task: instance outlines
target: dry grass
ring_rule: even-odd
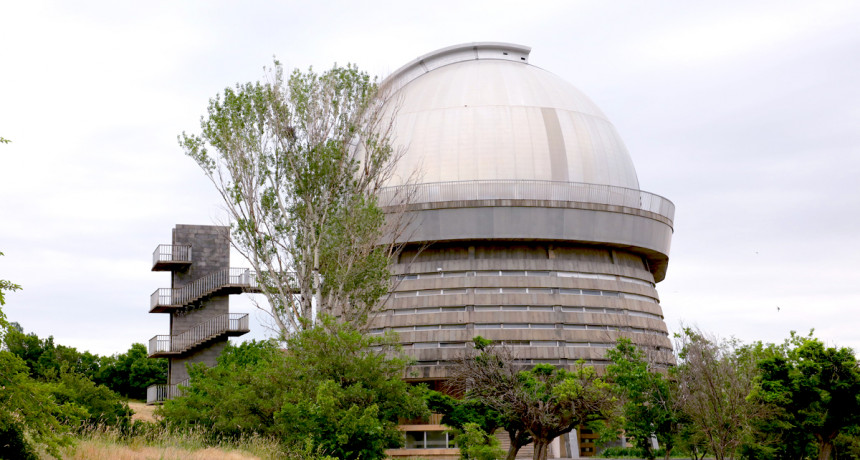
[[[154,413],[156,406],[152,405],[147,405],[142,402],[129,400],[128,402],[129,408],[135,413],[131,416],[133,420],[139,420],[147,422],[156,422],[157,420]]]
[[[72,460],[183,460],[259,460],[261,457],[240,451],[215,448],[207,448],[192,450],[175,447],[139,447],[107,443],[96,440],[85,440],[78,443],[74,453],[64,452],[63,459]]]
[[[146,423],[147,428],[141,431],[139,435],[123,436],[109,428],[97,428],[77,436],[75,447],[64,448],[61,452],[61,458],[73,460],[143,460],[154,459],[231,460],[278,459],[290,456],[275,440],[254,436],[228,442],[213,442],[200,431],[174,431]]]

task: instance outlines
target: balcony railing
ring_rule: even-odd
[[[191,245],[181,245],[163,244],[158,246],[153,253],[153,270],[162,270],[167,269],[172,266],[183,265],[187,265],[191,263]]]
[[[212,273],[194,281],[180,288],[159,288],[151,296],[151,312],[162,312],[170,308],[180,308],[191,304],[207,296],[212,295],[223,289],[232,289],[243,292],[260,292],[256,272],[243,268],[229,268]]]
[[[189,383],[189,379],[186,379],[176,384],[160,384],[150,385],[147,389],[147,398],[146,403],[149,405],[161,403],[169,399],[172,399],[181,395],[182,391],[178,386],[187,386]]]
[[[249,314],[231,313],[217,316],[196,325],[184,332],[175,336],[165,335],[158,335],[149,340],[149,356],[180,354],[193,348],[209,340],[222,335],[239,335],[249,332]]]
[[[664,197],[636,189],[599,184],[532,180],[480,180],[476,181],[457,181],[428,183],[413,185],[386,187],[379,192],[379,203],[383,206],[396,205],[408,200],[408,204],[497,199],[544,200],[576,202],[620,206],[652,212],[664,217],[671,222],[674,217],[674,204]]]

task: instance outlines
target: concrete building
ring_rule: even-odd
[[[604,352],[622,335],[657,353],[664,365],[671,364],[671,345],[655,285],[666,277],[675,206],[665,198],[641,190],[631,157],[612,123],[584,94],[554,74],[528,63],[529,47],[500,43],[475,43],[445,48],[420,57],[394,72],[384,83],[397,99],[393,144],[406,151],[388,188],[381,196],[382,205],[394,203],[406,179],[416,170],[421,172],[408,208],[412,226],[401,240],[408,245],[392,268],[399,280],[373,331],[398,331],[404,350],[416,360],[408,378],[435,385],[446,377],[448,366],[477,334],[514,347],[522,364],[548,363],[568,367],[581,359],[600,368],[606,363]],[[446,455],[447,439],[438,424],[407,427],[407,449],[393,454],[411,456]],[[583,436],[568,456],[590,455],[590,448]]]
[[[229,227],[216,226],[178,225],[173,229],[172,244],[159,244],[153,254],[153,271],[167,271],[171,273],[171,287],[157,289],[151,296],[150,313],[168,313],[170,317],[170,331],[168,335],[157,335],[150,340],[148,350],[150,358],[166,357],[169,361],[168,380],[165,384],[151,385],[147,392],[147,403],[152,404],[158,403],[177,395],[179,385],[188,383],[187,363],[203,363],[209,366],[215,365],[217,357],[225,347],[229,337],[242,335],[249,332],[248,314],[229,313],[229,295],[244,292],[259,292],[255,275],[252,271],[242,268],[229,268]]]

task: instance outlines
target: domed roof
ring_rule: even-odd
[[[392,140],[394,145],[406,150],[389,185],[398,185],[414,171],[419,170],[419,183],[489,180],[538,180],[602,184],[638,189],[638,178],[628,152],[616,129],[595,104],[576,88],[555,75],[528,63],[529,47],[501,43],[473,43],[445,48],[421,57],[403,67],[387,78],[383,85],[393,90],[397,108]]]

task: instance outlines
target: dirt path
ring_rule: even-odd
[[[129,408],[135,413],[131,416],[133,420],[140,420],[148,422],[156,422],[157,420],[154,415],[154,411],[156,406],[152,405],[146,405],[145,403],[137,401],[128,401]]]

